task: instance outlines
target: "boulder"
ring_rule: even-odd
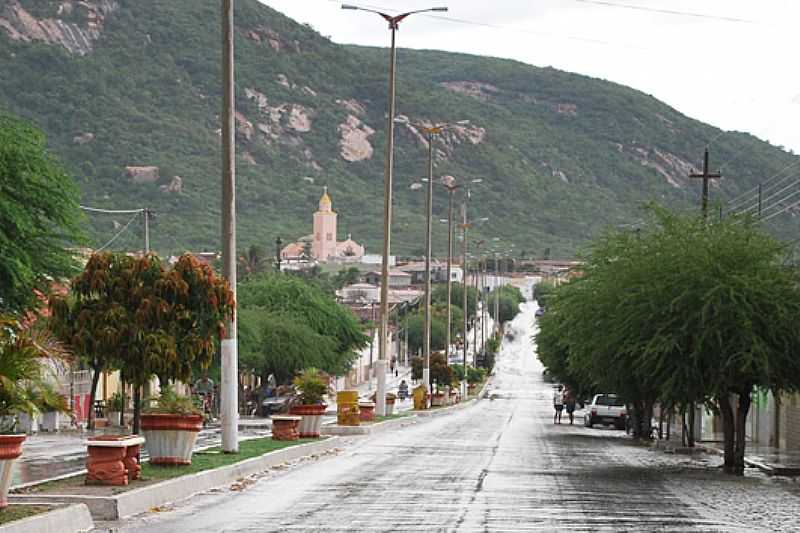
[[[132,181],[137,184],[148,183],[154,183],[159,181],[159,167],[155,166],[127,166],[125,168],[126,176]]]

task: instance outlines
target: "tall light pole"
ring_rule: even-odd
[[[222,226],[221,230],[222,246],[223,276],[227,280],[236,300],[236,249],[235,186],[234,91],[234,0],[222,0],[222,19],[223,51],[222,55],[223,87],[222,136]],[[238,370],[236,314],[226,324],[224,337],[221,343],[221,397],[222,443],[223,451],[227,453],[237,453],[239,449],[238,442]]]
[[[446,343],[445,355],[448,366],[449,364],[449,351],[451,343],[451,321],[452,277],[451,273],[452,255],[453,250],[452,246],[453,228],[453,197],[455,192],[459,187],[453,179],[444,184],[448,192],[448,235],[447,246],[448,250],[446,276],[447,274],[447,303],[446,312],[447,320]]]
[[[410,123],[407,119],[398,117],[394,122],[408,124],[419,128],[427,135],[428,149],[428,182],[426,202],[426,242],[425,269],[425,299],[424,332],[423,344],[424,352],[423,382],[428,389],[430,385],[431,319],[431,277],[432,243],[432,217],[433,195],[433,180],[434,160],[433,143],[435,136],[439,134],[446,129],[455,125],[465,125],[470,121],[464,120],[453,123],[441,123],[431,126]],[[449,189],[448,181],[442,178],[442,184]],[[450,272],[448,263],[448,290]],[[446,348],[446,361],[450,349]],[[446,340],[449,344],[449,329]],[[451,244],[448,236],[448,249]],[[450,301],[448,297],[448,315]]]
[[[478,339],[477,330],[479,314],[478,313],[478,306],[481,302],[481,293],[479,289],[480,265],[481,260],[480,251],[485,241],[479,239],[476,243],[476,255],[477,263],[475,268],[474,277],[476,292],[476,313],[473,330],[473,366],[477,366],[476,362],[478,350],[477,339]]]
[[[377,11],[349,4],[342,4],[342,9],[366,11],[377,14],[390,24],[391,40],[389,70],[387,132],[387,140],[384,173],[384,202],[383,239],[381,281],[379,345],[379,357],[376,368],[377,373],[376,412],[379,416],[385,416],[386,372],[386,360],[388,325],[388,312],[389,258],[390,248],[393,160],[395,105],[396,51],[396,35],[400,22],[412,14],[426,12],[442,12],[447,11],[447,7],[437,7],[412,11],[393,16]]]

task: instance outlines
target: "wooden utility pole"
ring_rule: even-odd
[[[703,219],[707,221],[708,209],[709,187],[709,179],[719,179],[722,177],[720,172],[710,173],[709,168],[709,154],[708,147],[705,147],[704,156],[703,173],[690,173],[689,178],[699,178],[703,180],[702,199],[701,204]]]

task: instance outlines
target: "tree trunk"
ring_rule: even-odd
[[[724,472],[731,474],[735,473],[734,448],[734,416],[732,407],[730,402],[730,398],[728,394],[723,393],[718,399],[720,410],[722,417],[723,434],[724,438]]]
[[[752,387],[745,387],[739,392],[738,405],[738,409],[736,415],[736,425],[734,455],[734,469],[733,474],[741,476],[744,474],[744,459],[746,444],[746,422],[751,403],[751,393]]]
[[[141,387],[137,385],[134,385],[133,390],[133,424],[132,433],[138,435],[140,430],[141,399]]]
[[[126,406],[125,384],[124,377],[120,373],[120,384],[121,396],[122,402],[120,410],[120,419],[119,421],[120,427],[124,428],[125,424],[124,425],[125,404]]]
[[[96,396],[97,385],[98,385],[100,376],[102,372],[102,366],[92,366],[94,374],[93,374],[90,392],[90,407],[87,419],[87,430],[95,430],[95,412],[94,407]]]
[[[690,402],[688,409],[688,423],[687,442],[687,446],[691,448],[695,446],[695,427],[696,409],[696,405],[694,402]]]

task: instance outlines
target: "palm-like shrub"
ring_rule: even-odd
[[[32,416],[43,410],[68,411],[68,406],[65,399],[56,392],[49,379],[57,366],[64,363],[70,354],[56,341],[48,331],[40,327],[24,327],[15,319],[3,316],[0,320],[0,433],[9,433],[15,430],[17,413],[26,413]]]

